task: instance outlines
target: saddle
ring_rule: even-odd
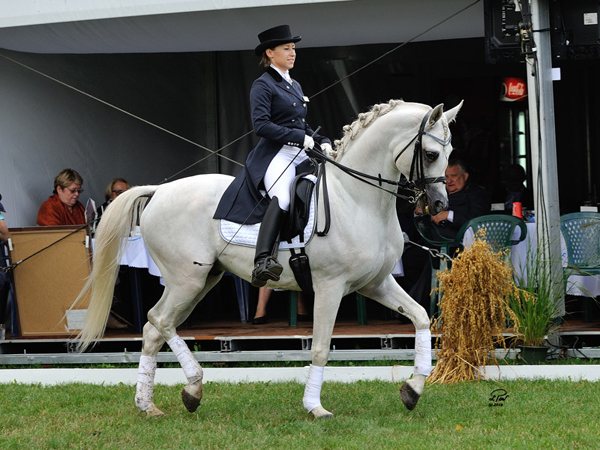
[[[294,237],[299,236],[302,243],[303,241],[303,232],[307,225],[309,220],[311,202],[312,196],[315,186],[315,179],[307,178],[307,174],[300,174],[295,177],[291,189],[292,193],[289,212],[284,221],[280,233],[280,240],[285,241],[291,241]]]
[[[309,173],[301,173],[296,176],[292,184],[291,191],[292,192],[289,213],[284,221],[280,233],[280,240],[291,242],[292,239],[298,236],[301,243],[304,243],[304,230],[308,224],[310,213],[311,203],[315,186],[320,180],[317,176],[318,166],[312,166],[314,170]],[[290,249],[291,255],[289,259],[289,263],[298,284],[302,291],[306,293],[313,293],[312,275],[308,256],[305,252],[305,246],[301,246],[297,253],[292,246]]]

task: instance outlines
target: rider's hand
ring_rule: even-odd
[[[331,144],[327,143],[322,143],[321,146],[322,151],[325,155],[329,155],[329,156],[333,154],[333,150]]]
[[[305,150],[310,149],[311,151],[314,147],[314,143],[315,144],[314,140],[311,136],[307,135],[305,135],[303,146],[304,151]]]

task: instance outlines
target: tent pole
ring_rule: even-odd
[[[527,68],[528,96],[531,131],[530,137],[532,154],[534,198],[536,217],[537,245],[538,253],[543,252],[537,262],[542,262],[545,274],[551,280],[561,280],[563,276],[560,223],[560,209],[558,187],[554,106],[552,78],[552,66],[549,11],[549,0],[530,0],[532,30],[540,30],[532,33],[535,49],[526,56]],[[563,283],[552,283],[557,290],[555,298],[559,298],[561,315],[565,314],[564,289]]]

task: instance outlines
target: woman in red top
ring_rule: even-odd
[[[82,225],[86,223],[85,209],[82,203],[78,201],[80,195],[83,191],[82,187],[83,183],[82,177],[73,169],[64,169],[55,177],[53,195],[48,198],[40,207],[37,218],[37,225],[42,226],[75,225]]]

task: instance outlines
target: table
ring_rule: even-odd
[[[527,264],[527,259],[529,252],[537,250],[537,230],[536,223],[527,222],[527,235],[525,239],[516,245],[512,246],[511,257],[511,261],[517,272],[518,276],[524,278]],[[596,297],[600,295],[600,277],[595,276],[577,275],[571,275],[567,282],[567,289],[566,293],[573,296]],[[562,266],[566,267],[568,262],[566,245],[563,237],[561,233],[561,252]],[[472,230],[468,230],[463,241],[465,247],[468,247],[473,240],[473,234]],[[516,228],[514,237],[515,241],[519,237],[520,229]]]
[[[598,276],[586,275],[571,275],[567,282],[567,289],[566,293],[573,296],[596,297],[600,295],[600,279]],[[536,236],[537,228],[535,223],[527,223],[527,236],[525,240],[512,248],[512,252],[511,259],[515,268],[518,270],[526,265],[527,261],[527,255],[529,251],[535,251],[537,248],[537,241]],[[561,235],[561,250],[562,266],[566,267],[568,263],[567,250],[563,236]]]

